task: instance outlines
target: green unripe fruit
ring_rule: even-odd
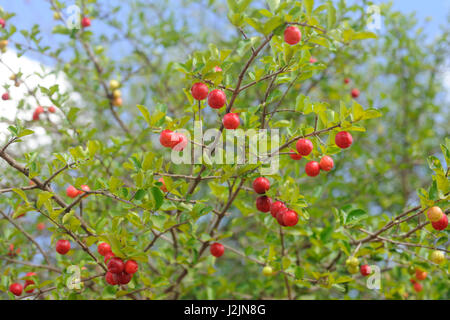
[[[352,256],[353,257],[349,257],[346,261],[346,265],[349,267],[356,267],[356,269],[359,265],[359,260],[357,258]]]
[[[267,276],[271,276],[273,273],[273,269],[269,266],[265,266],[262,271],[263,275]]]

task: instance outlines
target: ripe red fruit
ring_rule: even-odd
[[[107,243],[103,242],[99,244],[97,250],[100,255],[105,256],[109,253],[112,252],[111,249],[110,245]]]
[[[417,293],[421,291],[422,291],[423,287],[422,284],[421,284],[417,282],[415,283],[414,284],[414,289]]]
[[[335,137],[335,142],[337,146],[343,149],[350,147],[353,141],[352,137],[350,133],[345,131],[340,131],[342,132],[338,132]]]
[[[268,179],[264,177],[257,177],[253,182],[253,188],[255,192],[259,194],[263,194],[267,191],[268,191],[270,187],[270,183]]]
[[[285,226],[289,227],[291,226],[295,226],[298,222],[299,219],[298,216],[297,212],[296,212],[292,210],[289,210],[283,213],[282,217],[284,225]]]
[[[229,113],[224,116],[222,121],[225,128],[228,129],[232,129],[230,130],[236,129],[239,127],[240,123],[240,119],[238,114],[236,113]]]
[[[290,26],[286,28],[284,32],[284,38],[285,42],[291,45],[294,45],[300,42],[302,36],[300,31],[297,27],[293,26]]]
[[[315,161],[311,161],[307,163],[305,167],[305,171],[308,176],[313,177],[317,176],[320,172],[320,166],[318,162]]]
[[[256,207],[259,211],[264,212],[269,212],[271,208],[272,203],[272,199],[269,197],[265,196],[261,196],[256,199]]]
[[[81,21],[81,24],[83,28],[85,28],[91,26],[91,20],[87,17],[83,17]]]
[[[83,191],[87,191],[85,192],[91,191],[90,187],[87,185],[82,185],[81,184],[80,189],[84,190],[82,191],[79,191],[79,195],[84,194],[84,192]],[[85,196],[83,197],[85,197],[89,196],[87,195]]]
[[[222,72],[223,71],[221,67],[217,66],[214,67],[214,72]]]
[[[209,90],[206,84],[200,82],[196,82],[191,88],[191,93],[194,99],[199,100],[203,100],[208,96],[208,92]]]
[[[73,198],[77,197],[80,193],[80,191],[73,186],[71,185],[67,187],[66,192],[67,196],[71,198]]]
[[[213,256],[217,257],[221,257],[224,253],[225,248],[224,247],[222,244],[216,242],[216,243],[211,244],[210,248],[210,252]]]
[[[219,109],[221,108],[225,105],[226,101],[226,95],[222,90],[216,89],[210,92],[208,96],[208,104],[211,108],[215,109]]]
[[[187,138],[184,134],[180,133],[173,133],[172,137],[172,141],[173,145],[172,144],[172,149],[176,151],[181,151],[187,146],[188,142]]]
[[[360,91],[357,89],[352,89],[351,92],[352,97],[354,98],[358,98],[360,94]]]
[[[350,80],[349,78],[344,78],[344,83],[347,84],[351,81]]]
[[[159,139],[162,146],[167,147],[172,147],[173,145],[172,136],[174,133],[173,131],[166,129],[161,132],[160,137]]]
[[[45,229],[45,224],[41,222],[42,223],[38,223],[36,226],[39,231],[41,231]]]
[[[118,283],[117,274],[112,273],[108,271],[105,276],[105,279],[108,284],[113,285],[117,285]]]
[[[128,260],[125,264],[125,272],[128,274],[133,274],[137,272],[138,270],[138,265],[136,261],[132,260]]]
[[[56,244],[56,250],[59,254],[64,255],[70,250],[71,246],[69,241],[68,240],[60,239],[62,240],[58,240]]]
[[[53,113],[56,111],[55,107],[54,106],[50,106],[49,108],[48,106],[48,112]]]
[[[417,281],[413,278],[411,278],[410,281],[411,284],[415,284],[416,282]]]
[[[41,106],[39,106],[34,110],[32,119],[35,121],[39,120],[39,117],[41,113],[44,113],[44,108]]]
[[[291,159],[296,160],[300,160],[302,157],[302,155],[298,153],[293,149],[290,150],[290,155]]]
[[[0,26],[3,28],[5,28],[6,24],[5,20],[0,18]]]
[[[281,210],[277,212],[276,217],[275,217],[278,223],[282,226],[286,226],[285,222],[284,221],[284,215],[285,215],[287,211],[289,211],[286,207],[286,210]]]
[[[167,192],[168,192],[167,188],[164,181],[163,177],[162,177],[159,179],[157,180],[163,184],[160,188],[162,191],[166,193]]]
[[[310,154],[311,153],[313,149],[313,145],[311,141],[307,139],[299,139],[296,144],[296,148],[299,154],[303,155],[301,156],[306,156]]]
[[[112,257],[107,264],[108,270],[113,273],[117,273],[115,274],[121,273],[124,269],[125,266],[123,261],[122,259],[117,257]]]
[[[371,271],[371,269],[369,265],[365,264],[366,265],[361,265],[360,270],[361,275],[366,276],[370,275]]]
[[[313,57],[310,57],[309,63],[310,62],[312,64],[316,63],[318,60]]]
[[[427,272],[423,270],[419,269],[416,269],[416,279],[418,280],[422,280],[426,279],[427,275]]]
[[[5,101],[10,99],[9,93],[7,92],[5,93],[3,93],[2,96],[2,100],[4,100]]]
[[[12,293],[16,296],[20,296],[22,294],[23,288],[21,284],[18,283],[14,283],[10,285],[9,290]]]
[[[328,171],[330,171],[334,166],[334,162],[332,158],[326,155],[322,157],[319,164],[321,170]]]
[[[286,211],[288,210],[284,203],[280,201],[277,201],[273,202],[270,209],[271,215],[275,218],[276,218],[278,213],[281,212]]]
[[[107,264],[109,260],[115,256],[113,252],[109,252],[105,254],[104,259],[104,263]]]
[[[26,293],[31,293],[35,290],[34,289],[26,290],[27,286],[32,285],[36,284],[35,283],[34,281],[30,279],[31,280],[26,280],[25,283],[25,289]],[[26,275],[26,277],[30,277],[38,275],[37,274],[33,272],[28,272]]]
[[[132,278],[132,274],[129,274],[125,272],[120,272],[122,273],[117,274],[117,278],[118,284],[124,285],[129,283],[130,282]]]
[[[432,222],[432,226],[435,230],[440,231],[445,230],[448,225],[448,218],[446,214],[443,214],[442,218],[438,221],[436,222]]]

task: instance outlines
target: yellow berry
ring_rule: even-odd
[[[264,270],[262,271],[265,276],[271,276],[273,274],[273,270],[270,266],[266,266],[262,269]]]
[[[436,207],[438,206],[434,206],[429,209],[428,208],[427,214],[428,218],[431,222],[435,222],[439,221],[442,217],[443,213],[441,209],[442,208]]]
[[[430,260],[437,264],[440,264],[444,262],[445,260],[445,256],[443,252],[438,250],[434,250],[430,255]]]

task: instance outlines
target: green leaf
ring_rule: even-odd
[[[150,190],[154,200],[155,200],[155,210],[157,210],[160,208],[164,201],[164,195],[162,191],[157,187],[154,186],[150,188]]]

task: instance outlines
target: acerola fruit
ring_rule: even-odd
[[[109,253],[112,252],[111,249],[110,245],[107,243],[103,242],[99,244],[97,250],[100,255],[105,256]]]
[[[4,100],[5,101],[10,99],[9,93],[5,92],[7,93],[3,93],[2,96],[2,100]]]
[[[360,267],[360,271],[361,275],[366,276],[370,275],[371,271],[371,269],[369,265],[365,264]]]
[[[118,81],[114,79],[111,79],[109,85],[111,90],[114,90],[119,88],[120,86],[120,85],[119,81]]]
[[[444,252],[438,250],[434,250],[430,255],[430,260],[435,263],[438,264],[440,264],[444,262],[445,260],[445,256]]]
[[[284,216],[287,211],[289,211],[289,209],[285,209],[287,210],[281,210],[277,212],[276,217],[275,217],[280,226],[286,226],[285,222],[284,221]]]
[[[117,278],[118,284],[124,285],[128,284],[131,280],[132,278],[132,274],[129,274],[125,272],[120,272],[122,273],[117,274]]]
[[[213,256],[217,257],[221,257],[224,253],[225,248],[224,247],[222,244],[216,242],[216,243],[211,244],[210,248],[210,252]]]
[[[326,155],[322,157],[319,164],[321,170],[328,171],[330,171],[334,166],[334,162],[332,158]]]
[[[5,20],[0,18],[0,26],[3,28],[5,28],[6,24]]]
[[[427,275],[427,272],[423,270],[419,269],[416,269],[416,279],[418,280],[422,280],[426,279]]]
[[[172,144],[172,149],[176,151],[181,151],[187,146],[188,142],[188,141],[185,135],[181,133],[174,133],[172,136],[172,140],[173,146]]]
[[[273,269],[269,266],[265,266],[262,271],[263,275],[267,276],[271,276],[273,273]]]
[[[56,111],[55,107],[54,106],[50,106],[49,108],[48,106],[48,112],[53,113]]]
[[[318,162],[315,161],[311,161],[307,163],[305,167],[305,171],[308,176],[313,177],[317,176],[320,172],[320,166]]]
[[[114,89],[116,90],[113,90],[112,94],[113,98],[120,98],[122,95],[120,90],[118,89]]]
[[[302,35],[299,29],[295,26],[290,26],[286,28],[284,32],[284,38],[285,42],[291,45],[294,45],[300,42],[301,40]]]
[[[105,254],[104,259],[104,263],[107,264],[109,260],[115,256],[113,252],[109,252]]]
[[[360,91],[357,89],[352,89],[351,92],[352,97],[354,98],[358,98],[360,94]]]
[[[428,218],[431,222],[435,222],[440,221],[444,213],[443,212],[440,207],[434,206],[429,209],[428,208],[427,214]]]
[[[415,291],[418,293],[421,291],[422,291],[423,287],[422,284],[421,284],[417,282],[413,284],[415,285],[413,286]]]
[[[128,260],[125,264],[125,272],[129,274],[133,274],[137,272],[138,270],[138,265],[136,261],[132,260]]]
[[[43,107],[41,106],[37,106],[33,114],[33,120],[39,120],[40,113],[41,114],[45,112],[45,111]]]
[[[443,214],[442,218],[438,221],[436,222],[432,222],[432,226],[435,230],[440,231],[445,230],[448,225],[448,218],[446,214]]]
[[[35,283],[34,281],[30,279],[31,280],[25,280],[25,292],[27,293],[31,293],[35,290],[34,289],[26,290],[27,287],[31,285],[34,285]],[[26,277],[32,277],[37,275],[36,273],[32,272],[28,272],[26,275]]]
[[[56,250],[59,254],[64,255],[70,250],[71,246],[69,241],[67,240],[61,239],[57,241],[56,246]]]
[[[313,145],[311,141],[307,139],[299,139],[296,144],[296,148],[299,154],[303,155],[301,156],[306,156],[310,154],[311,153],[313,149]]]
[[[351,146],[353,141],[352,137],[350,133],[345,131],[340,131],[342,132],[338,132],[335,137],[335,142],[337,146],[343,149],[345,149]]]
[[[293,149],[290,150],[290,155],[291,159],[296,160],[300,160],[302,157],[302,155],[298,153]]]
[[[108,271],[105,276],[105,279],[108,284],[113,285],[117,285],[118,283],[117,274],[115,274],[113,273]]]
[[[354,274],[358,273],[359,269],[357,266],[349,266],[347,269],[349,273]]]
[[[157,180],[163,184],[160,188],[163,192],[167,193],[168,191],[164,181],[163,177],[162,177]]]
[[[1,50],[5,49],[8,45],[9,41],[8,43],[8,40],[0,40],[0,48]]]
[[[224,116],[222,121],[225,128],[231,130],[236,129],[239,127],[240,123],[240,119],[238,114],[236,113],[229,113]]]
[[[73,186],[71,185],[67,187],[66,192],[67,196],[71,198],[73,198],[77,197],[80,193],[80,191]]]
[[[117,273],[115,274],[121,273],[124,269],[124,263],[122,259],[117,257],[113,257],[108,261],[107,266],[108,270],[113,273]]]
[[[87,17],[83,17],[81,21],[81,24],[83,28],[85,28],[91,26],[91,20]]]
[[[411,284],[415,284],[417,281],[413,278],[411,278],[410,281]]]
[[[347,84],[351,81],[350,80],[349,78],[345,78],[344,81],[345,84]]]
[[[298,222],[299,219],[298,216],[297,212],[296,212],[292,210],[289,210],[285,212],[284,213],[282,217],[285,226],[289,227],[291,226],[295,226]]]
[[[223,71],[221,67],[217,66],[214,67],[214,72],[222,72]]]
[[[20,296],[21,295],[23,290],[23,286],[21,284],[17,283],[10,284],[9,291],[16,296]]]
[[[272,203],[270,210],[271,215],[275,218],[276,218],[277,214],[282,211],[287,211],[288,209],[284,203],[280,201],[276,201]]]
[[[270,183],[268,179],[264,177],[257,177],[253,182],[253,188],[255,192],[259,194],[263,194],[267,191],[268,191],[270,187]]]
[[[265,196],[261,196],[256,199],[256,207],[259,211],[264,212],[269,212],[271,208],[272,203],[272,199],[269,197]]]
[[[166,129],[161,132],[159,140],[162,146],[167,147],[172,147],[173,145],[172,136],[174,133],[173,131]]]
[[[203,100],[207,98],[209,90],[207,85],[203,83],[199,82],[196,82],[191,88],[191,93],[194,99],[199,100]]]
[[[115,106],[119,107],[123,105],[123,99],[120,97],[114,97],[112,101],[112,105]]]
[[[318,60],[313,57],[310,57],[309,63],[310,62],[312,64],[316,63]]]
[[[41,231],[45,229],[45,224],[41,222],[42,223],[38,223],[36,227],[37,227],[37,230]]]
[[[87,185],[81,185],[80,187],[83,191],[79,191],[79,195],[81,195],[85,193],[86,191],[87,192],[91,191],[90,187]],[[85,197],[89,196],[87,195],[83,196]],[[85,192],[83,192],[84,190]]]
[[[221,108],[225,105],[226,101],[226,95],[222,90],[216,89],[210,92],[208,96],[208,104],[211,108],[215,109],[219,109]]]
[[[346,265],[352,267],[357,267],[359,266],[359,262],[358,258],[357,258],[353,256],[351,257],[349,257],[346,261]]]

